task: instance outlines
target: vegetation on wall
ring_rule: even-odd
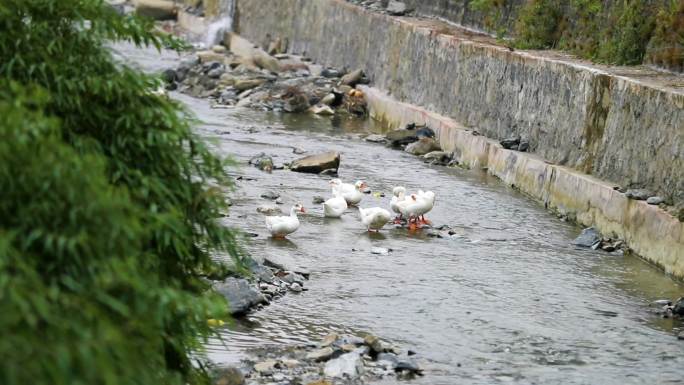
[[[202,338],[211,332],[206,320],[227,315],[226,301],[211,292],[205,277],[225,268],[212,260],[212,254],[220,251],[239,259],[232,233],[215,220],[227,208],[220,189],[228,183],[223,163],[192,132],[185,113],[177,104],[151,92],[160,82],[116,62],[107,47],[109,41],[123,40],[139,44],[180,46],[175,40],[153,32],[151,22],[132,16],[121,16],[99,0],[5,0],[0,3],[0,129],[0,357],[0,383],[4,385],[98,385],[197,384],[207,382],[200,355]]]
[[[470,3],[470,8],[481,13],[484,28],[500,37],[506,31],[516,47],[524,49],[561,49],[601,63],[625,65],[631,65],[646,62],[681,71],[684,61],[684,0],[527,0],[521,4],[514,0],[476,0]],[[512,7],[511,25],[502,24],[501,11]]]

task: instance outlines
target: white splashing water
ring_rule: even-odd
[[[227,0],[223,17],[209,25],[204,40],[205,47],[212,47],[213,45],[220,44],[223,39],[226,32],[232,31],[233,23],[233,18],[235,7],[235,0]]]

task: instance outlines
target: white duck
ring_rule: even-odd
[[[373,231],[378,232],[391,219],[391,215],[389,211],[379,207],[366,208],[368,209],[359,208],[359,211],[362,223],[364,224],[369,232]]]
[[[406,200],[405,192],[406,194],[406,190],[403,186],[398,186],[393,188],[393,197],[391,198],[390,207],[397,215],[395,219],[395,223],[400,223],[402,217],[402,213],[399,207],[402,201]]]
[[[408,218],[409,225],[409,229],[414,230],[417,228],[419,222],[422,224],[430,224],[423,216],[434,207],[435,195],[432,191],[424,192],[421,190],[416,194],[412,194],[403,201],[397,203],[398,208],[404,217]]]
[[[417,213],[420,217],[420,222],[424,224],[429,224],[430,222],[425,219],[424,215],[432,210],[434,206],[435,200],[435,193],[431,191],[424,192],[421,190],[418,191],[418,197],[422,204],[421,205]]]
[[[363,181],[358,181],[354,184],[343,183],[340,179],[332,179],[331,184],[338,186],[339,190],[344,198],[348,205],[357,205],[363,198],[363,194],[362,190],[368,185]]]
[[[332,187],[333,197],[327,200],[323,203],[324,211],[324,217],[330,217],[339,218],[345,212],[348,207],[347,203],[342,194],[340,190],[339,185],[334,183],[331,181],[330,183]]]
[[[300,223],[297,216],[297,212],[305,213],[304,207],[299,203],[298,203],[292,207],[289,216],[270,216],[265,219],[266,226],[271,234],[275,238],[284,238],[285,236],[294,232],[299,228]]]

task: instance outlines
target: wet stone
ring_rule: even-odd
[[[262,214],[269,215],[281,214],[283,212],[282,211],[279,207],[271,205],[260,205],[256,210],[257,212]]]
[[[521,140],[520,137],[515,137],[513,138],[507,138],[500,141],[500,143],[504,149],[515,149],[517,150]]]
[[[309,360],[313,360],[318,362],[325,361],[329,360],[332,356],[334,352],[334,350],[330,347],[327,347],[320,349],[310,352],[306,355],[306,359]]]
[[[628,189],[625,194],[626,197],[630,199],[639,200],[646,200],[652,195],[649,190],[643,189]]]
[[[395,370],[398,371],[402,371],[412,373],[418,373],[422,372],[420,366],[411,358],[407,357],[401,359],[396,363]]]
[[[389,254],[390,250],[391,249],[380,247],[372,247],[370,251],[372,255],[373,254],[381,255],[385,255]]]
[[[382,341],[376,336],[372,335],[368,335],[364,338],[364,342],[367,346],[371,348],[374,353],[380,353],[384,351]]]
[[[664,199],[661,197],[657,196],[653,196],[646,199],[646,202],[650,205],[658,205],[664,203]]]
[[[294,283],[290,285],[290,290],[294,292],[302,292],[303,290],[302,286],[298,283]]]
[[[214,287],[216,291],[226,297],[231,314],[236,315],[244,314],[253,307],[264,302],[264,296],[251,284],[247,280],[239,278],[230,277],[225,280],[214,284]]]
[[[273,360],[267,360],[269,361],[260,362],[254,365],[254,370],[261,374],[271,374],[275,368],[277,364],[277,361]]]
[[[331,333],[322,339],[320,343],[319,342],[319,347],[323,348],[324,347],[328,347],[332,345],[336,342],[339,337],[337,333]]]
[[[364,372],[363,362],[359,353],[353,352],[343,354],[339,357],[328,362],[325,366],[324,372],[326,376],[342,378],[343,377],[356,378]]]
[[[244,376],[240,370],[234,367],[223,368],[215,369],[212,374],[212,385],[244,385],[245,381]]]
[[[298,159],[292,162],[290,169],[295,172],[312,173],[316,173],[316,174],[328,169],[333,169],[337,170],[339,168],[340,160],[340,153],[332,151],[329,152],[313,155]]]
[[[600,235],[598,231],[592,227],[590,227],[582,230],[581,234],[573,241],[573,244],[577,246],[591,248],[598,244],[600,245],[601,239]]]
[[[265,199],[275,200],[280,197],[280,194],[276,192],[272,191],[268,191],[263,193],[259,196]]]
[[[321,204],[325,202],[325,198],[321,196],[314,196],[312,200],[313,203],[316,204]]]

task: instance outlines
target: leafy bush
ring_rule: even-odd
[[[647,48],[646,57],[647,62],[668,68],[680,72],[684,71],[684,1],[678,0],[671,0],[668,5],[660,10],[655,18],[656,25],[654,29],[653,36]]]
[[[0,383],[4,385],[43,384],[196,384],[207,380],[199,364],[192,364],[203,338],[210,333],[206,319],[226,316],[226,301],[211,293],[204,277],[224,268],[211,259],[212,253],[226,253],[239,260],[232,233],[215,220],[227,208],[220,190],[228,184],[222,160],[213,155],[191,131],[186,114],[178,104],[150,93],[159,81],[115,62],[107,47],[108,41],[126,40],[139,44],[179,46],[178,42],[153,31],[151,22],[131,16],[121,16],[98,0],[5,0],[0,3],[0,127],[0,306],[3,314],[0,318]]]
[[[613,64],[621,64],[632,65],[642,63],[646,49],[654,27],[653,10],[641,0],[625,0],[617,4],[609,18],[608,27],[604,31],[604,36],[595,55],[597,61]]]
[[[543,49],[555,47],[559,38],[558,27],[561,15],[559,6],[555,1],[543,0],[529,0],[519,11],[518,18],[515,26],[516,46],[520,48],[533,49]]]

